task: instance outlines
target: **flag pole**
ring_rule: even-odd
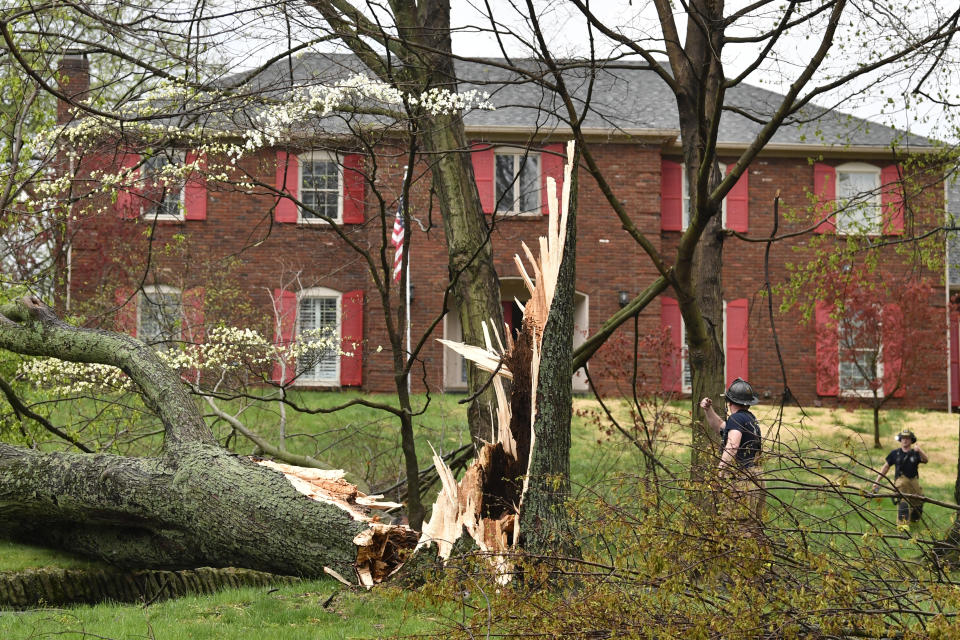
[[[410,251],[405,251],[406,264],[405,291],[406,331],[407,355],[408,366],[407,375],[407,388],[408,396],[411,392],[411,367],[409,367],[409,359],[411,356],[411,322],[410,301],[411,293],[410,270]],[[409,203],[404,202],[404,223],[405,243],[410,244],[406,236],[411,232],[407,223],[409,219]],[[407,184],[409,166],[405,165],[404,170],[403,189]],[[400,197],[405,200],[403,193]]]

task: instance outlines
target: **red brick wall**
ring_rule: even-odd
[[[394,390],[393,366],[381,303],[364,260],[327,226],[273,223],[271,213],[276,198],[262,187],[247,191],[210,184],[207,220],[157,224],[152,236],[145,221],[120,220],[103,200],[104,214],[77,212],[81,219],[73,231],[72,292],[74,300],[99,301],[100,309],[109,309],[116,286],[135,288],[142,279],[147,255],[152,265],[144,284],[170,284],[185,289],[201,285],[211,292],[221,285],[216,265],[228,256],[239,259],[228,275],[232,287],[245,292],[263,327],[269,326],[270,292],[274,289],[322,286],[341,291],[366,290],[364,388],[375,391]],[[618,291],[636,295],[658,276],[649,259],[624,231],[593,179],[581,170],[577,244],[577,290],[589,296],[589,320],[591,333],[618,309]],[[727,237],[723,278],[726,299],[750,299],[749,378],[761,394],[776,399],[783,385],[762,290],[764,245]],[[659,215],[661,150],[655,146],[607,143],[590,146],[607,178],[637,227],[670,259],[680,233],[660,233]],[[411,277],[415,287],[412,322],[414,338],[442,311],[442,295],[448,276],[441,215],[435,202],[431,211],[428,174],[418,168],[409,211],[428,229],[425,233],[416,222],[411,225]],[[781,193],[781,234],[809,226],[807,191],[813,188],[813,167],[805,158],[763,157],[750,166],[750,237],[770,235],[774,194]],[[795,311],[781,313],[779,295],[773,301],[778,334],[791,390],[805,406],[819,402],[810,357],[815,345],[812,326]],[[373,252],[375,263],[393,264],[393,247],[383,245],[382,214],[388,242],[402,170],[388,153],[389,163],[377,168],[377,187],[383,189],[383,209],[367,187],[367,224],[342,226],[347,237]],[[524,240],[533,250],[545,230],[546,216],[499,220],[492,234],[495,264],[501,277],[517,275],[513,257]],[[800,261],[807,240],[801,237],[776,243],[772,251],[770,279],[775,286],[787,280],[786,263]],[[939,408],[946,406],[946,354],[943,375],[931,376],[930,385],[895,402]],[[443,352],[432,337],[420,355],[429,386],[436,391],[443,381]],[[272,151],[242,160],[241,170],[269,185],[274,183],[275,157]],[[660,304],[656,302],[640,317],[639,332],[644,335],[660,332]],[[648,351],[640,355],[640,371],[659,379],[657,355]],[[614,373],[594,366],[591,374],[610,386]],[[422,389],[422,369],[414,369],[414,390]],[[632,337],[633,323],[626,323],[619,333],[621,339]],[[930,339],[943,341],[943,332],[933,326]],[[398,287],[393,286],[390,302],[396,310]],[[885,260],[901,260],[887,250]],[[433,336],[442,337],[442,321]]]

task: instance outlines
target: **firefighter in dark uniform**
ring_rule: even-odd
[[[900,447],[890,452],[873,485],[873,493],[879,491],[879,483],[889,470],[892,465],[895,469],[895,476],[894,485],[899,494],[908,494],[912,496],[922,496],[923,492],[919,482],[918,468],[920,463],[928,463],[928,457],[917,444],[916,436],[912,431],[905,429],[896,436],[896,440],[900,443]],[[894,499],[898,502],[898,523],[905,524],[918,521],[922,514],[923,499],[919,497],[902,497]]]
[[[758,525],[761,521],[762,511],[765,500],[765,493],[762,481],[759,476],[758,457],[761,450],[761,433],[758,421],[749,408],[759,402],[758,398],[751,385],[741,378],[737,378],[730,385],[724,395],[728,407],[729,417],[724,421],[715,411],[711,400],[708,396],[701,400],[700,406],[704,409],[707,422],[721,438],[721,451],[718,471],[722,473],[730,472],[735,475],[734,482],[739,500],[743,501],[747,511]]]

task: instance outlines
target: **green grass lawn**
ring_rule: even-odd
[[[443,615],[400,592],[381,588],[368,593],[349,590],[332,581],[315,581],[275,589],[244,589],[142,605],[105,605],[57,610],[0,613],[0,638],[154,638],[164,640],[195,638],[368,638],[426,634],[443,626]],[[766,468],[783,478],[821,487],[834,481],[853,489],[869,486],[849,473],[872,477],[867,469],[880,467],[884,455],[895,446],[890,436],[907,424],[916,431],[932,462],[920,469],[925,491],[930,497],[951,502],[956,471],[957,431],[955,416],[930,412],[891,412],[883,429],[883,449],[872,449],[872,423],[868,412],[810,409],[805,416],[789,410],[778,423],[773,409],[757,407],[773,454]],[[399,479],[399,433],[392,416],[359,406],[339,414],[298,415],[287,420],[288,448],[349,471],[348,479],[369,490]],[[576,399],[572,437],[571,470],[575,490],[602,495],[633,484],[643,469],[643,455],[603,421],[590,418],[595,405],[586,399]],[[787,523],[784,504],[794,513],[806,513],[807,525],[837,530],[868,530],[871,517],[887,523],[886,532],[895,534],[896,507],[889,501],[868,498],[847,501],[823,491],[805,491],[770,480],[775,496],[769,501],[768,520],[773,525]],[[448,452],[469,441],[461,395],[434,395],[426,412],[415,418],[420,465],[430,465],[429,444]],[[681,476],[689,457],[690,428],[683,424],[690,407],[677,403],[661,414],[660,459]],[[0,544],[0,570],[11,571],[40,566],[83,567],[91,563],[55,552],[5,542]],[[929,505],[924,512],[924,523],[913,528],[914,536],[935,538],[942,536],[954,516],[950,510]],[[279,435],[277,406],[250,408],[241,415],[250,424],[257,424],[267,438]],[[294,399],[305,406],[333,406],[355,394],[301,392]],[[906,539],[891,542],[906,556],[916,556],[916,545]],[[229,432],[223,424],[210,419],[220,441],[226,442]],[[822,459],[820,468],[797,470],[797,459],[810,463]],[[231,444],[241,453],[251,453],[251,443],[233,440]],[[614,405],[615,414],[630,421],[625,407]],[[136,446],[148,451],[152,445],[141,439]],[[424,406],[425,397],[417,396],[417,406]],[[869,510],[869,519],[857,509]]]
[[[51,609],[26,612],[0,612],[0,636],[7,640],[50,638],[77,640],[104,638],[115,640],[248,640],[252,638],[275,640],[304,640],[393,637],[399,635],[429,634],[436,626],[430,615],[422,615],[411,608],[403,594],[388,590],[352,591],[332,580],[317,580],[273,589],[259,588],[232,589],[205,596],[191,596],[155,603],[148,606],[105,604],[64,609]]]

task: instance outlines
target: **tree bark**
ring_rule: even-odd
[[[357,554],[353,539],[365,526],[342,510],[299,494],[283,475],[209,444],[194,443],[172,446],[163,458],[156,459],[68,453],[43,453],[0,444],[0,535],[73,551],[118,566],[171,569],[205,566],[236,566],[291,575],[320,576],[325,565],[343,573],[351,572]]]
[[[458,308],[464,342],[473,345],[485,345],[482,324],[485,320],[503,337],[503,319],[498,279],[493,266],[493,256],[486,219],[481,207],[469,155],[462,151],[468,149],[462,118],[455,116],[442,116],[433,119],[423,137],[426,149],[437,158],[433,165],[433,186],[444,207],[444,230],[448,252],[448,267],[451,278],[455,280],[453,291]],[[468,389],[473,399],[468,409],[468,421],[474,441],[491,440],[492,418],[496,413],[496,401],[492,387],[488,384],[489,375],[468,364]],[[486,386],[486,390],[476,395]]]
[[[578,150],[574,158],[570,184],[566,238],[553,300],[543,333],[536,399],[536,413],[533,426],[534,440],[528,470],[529,479],[520,514],[522,545],[527,554],[578,558],[580,549],[576,546],[566,502],[570,496],[570,462],[572,394],[573,311],[575,288],[577,173],[579,154]]]

